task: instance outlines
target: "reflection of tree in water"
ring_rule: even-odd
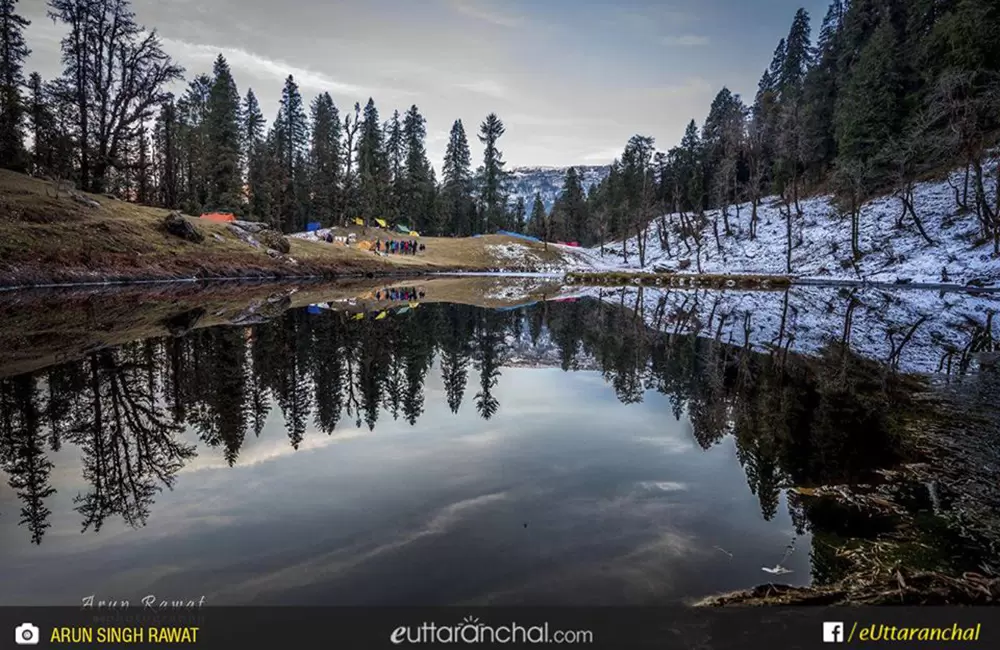
[[[555,349],[553,359],[565,370],[597,366],[622,403],[641,402],[647,390],[667,395],[674,418],[689,417],[696,442],[707,450],[731,434],[749,485],[768,520],[776,515],[783,486],[852,481],[895,455],[894,430],[907,400],[892,373],[849,352],[850,319],[845,320],[845,335],[815,360],[789,353],[785,322],[795,318],[794,310],[786,308],[772,354],[755,353],[750,347],[753,313],[733,323],[708,293],[686,292],[678,302],[646,289],[615,305],[597,301],[547,302],[522,310],[494,311],[459,305],[431,304],[381,320],[356,320],[345,313],[288,311],[275,320],[246,327],[221,327],[179,331],[179,335],[91,353],[82,360],[0,382],[0,459],[24,505],[21,516],[37,543],[47,527],[50,467],[44,451],[67,441],[81,446],[89,489],[77,502],[85,527],[99,528],[108,516],[119,515],[132,526],[144,523],[156,491],[173,483],[174,475],[195,450],[179,442],[178,434],[185,425],[231,464],[236,464],[248,430],[262,436],[273,404],[280,409],[290,444],[298,449],[311,423],[321,432],[332,435],[345,422],[374,429],[383,410],[414,425],[425,411],[425,382],[436,360],[449,410],[458,413],[474,368],[475,409],[486,420],[501,410],[496,388],[512,344]],[[809,520],[798,501],[789,498],[788,505],[797,529],[806,530]],[[969,346],[978,351],[996,345],[982,332]],[[744,333],[723,341],[723,327]]]
[[[76,498],[77,509],[84,518],[83,528],[99,530],[108,516],[117,515],[132,527],[145,524],[154,495],[164,487],[172,487],[175,475],[195,453],[194,447],[178,441],[180,427],[172,422],[158,403],[157,396],[151,392],[141,344],[128,344],[116,350],[104,350],[90,354],[85,362],[90,374],[90,382],[80,406],[73,415],[70,437],[82,450],[83,474],[90,487],[89,491]]]
[[[480,375],[479,392],[475,395],[477,412],[486,420],[491,419],[499,409],[499,402],[492,391],[497,386],[501,368],[506,361],[507,347],[503,334],[505,325],[512,317],[511,312],[498,312],[490,310],[479,310],[474,321],[474,364]]]
[[[33,543],[40,544],[46,529],[50,527],[48,520],[51,513],[44,500],[56,493],[49,483],[49,475],[53,465],[46,457],[39,392],[34,379],[28,375],[0,382],[0,464],[9,477],[9,484],[22,503],[19,524],[27,526]]]
[[[452,413],[457,413],[461,405],[468,380],[468,368],[472,358],[471,323],[474,316],[474,308],[463,305],[456,305],[444,312],[441,337],[439,341],[441,374],[447,401]]]

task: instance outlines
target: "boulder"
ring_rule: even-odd
[[[657,273],[670,273],[676,271],[676,265],[671,262],[660,262],[653,265],[653,271]]]
[[[171,211],[165,218],[163,224],[167,232],[173,235],[195,243],[201,243],[204,239],[204,235],[190,221],[186,219],[177,211]]]
[[[269,229],[268,224],[263,222],[256,222],[240,220],[232,222],[234,226],[248,232],[256,234]]]
[[[101,206],[99,202],[80,193],[72,190],[69,195],[73,201],[90,208],[100,208]]]
[[[678,269],[683,270],[690,268],[692,263],[690,259],[683,259],[678,262]]]
[[[282,254],[287,254],[291,251],[290,241],[278,231],[267,229],[260,231],[257,235],[257,239],[266,247],[277,251]]]

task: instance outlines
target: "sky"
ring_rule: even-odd
[[[343,114],[372,96],[383,120],[416,104],[427,120],[427,149],[432,164],[439,170],[453,120],[462,119],[476,160],[482,155],[475,134],[485,115],[496,111],[507,127],[499,145],[509,166],[605,165],[619,155],[631,134],[654,136],[659,149],[674,147],[691,118],[701,123],[715,94],[724,86],[750,100],[780,38],[786,35],[797,7],[809,10],[815,33],[823,17],[828,0],[420,0],[340,0],[132,0],[138,22],[159,32],[165,49],[186,71],[186,79],[211,71],[213,61],[221,52],[228,60],[242,96],[251,86],[270,121],[276,112],[284,77],[293,74],[307,102],[328,91]],[[26,69],[49,79],[60,74],[59,44],[66,30],[48,18],[42,0],[28,0],[18,8],[32,23],[25,35],[33,52]],[[180,95],[186,82],[173,89]]]

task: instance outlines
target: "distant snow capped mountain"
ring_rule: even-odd
[[[510,202],[515,203],[518,197],[523,198],[529,217],[535,193],[539,193],[546,210],[550,210],[562,189],[566,173],[569,167],[515,167],[511,171]],[[581,176],[581,184],[585,192],[589,191],[590,187],[599,183],[608,175],[611,166],[576,166],[577,173]]]

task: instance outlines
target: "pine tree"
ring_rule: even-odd
[[[560,197],[560,212],[564,228],[563,236],[576,241],[587,240],[587,219],[586,202],[579,176],[575,167],[570,167],[566,173],[563,187]]]
[[[264,144],[265,130],[265,120],[256,97],[252,89],[248,89],[242,108],[242,138],[244,145],[246,168],[247,213],[250,218],[256,220],[262,219],[267,211],[266,180],[264,176],[264,170],[266,165]]]
[[[30,52],[23,38],[24,29],[31,22],[16,13],[17,0],[0,0],[0,167],[14,169],[21,171],[25,170],[28,162],[24,146],[24,122],[25,112],[21,89],[24,84],[23,65]]]
[[[735,95],[727,88],[723,88],[714,99],[702,130],[702,140],[705,150],[706,162],[710,169],[707,180],[712,205],[720,208],[724,220],[725,234],[732,235],[728,207],[736,198],[736,193],[738,156],[743,147],[744,107],[739,95]]]
[[[523,196],[518,196],[514,208],[514,217],[513,221],[516,232],[524,233],[526,224],[526,208]]]
[[[240,97],[228,63],[220,53],[214,64],[212,85],[206,108],[206,134],[209,180],[207,209],[242,214],[243,204],[241,153]]]
[[[342,168],[340,155],[342,150],[339,113],[329,93],[324,93],[316,98],[311,106],[313,130],[310,157],[312,206],[311,217],[324,225],[329,226],[340,222],[341,199],[340,188]]]
[[[896,65],[897,42],[894,28],[888,20],[884,20],[876,28],[871,38],[861,51],[856,64],[852,68],[837,102],[835,120],[837,146],[841,156],[850,159],[869,161],[875,157],[897,132],[899,120],[898,89],[899,77]]]
[[[637,135],[631,137],[623,154],[623,179],[627,193],[627,205],[630,230],[636,236],[640,266],[645,266],[648,235],[648,225],[651,219],[651,211],[654,206],[653,175],[651,164],[654,148],[654,138],[647,136]],[[697,131],[693,122],[688,127]]]
[[[425,146],[426,131],[425,120],[419,112],[417,106],[413,104],[404,117],[402,127],[406,153],[404,195],[404,204],[410,227],[423,231],[435,226],[433,215],[434,184],[431,175],[430,163],[427,158]]]
[[[27,110],[30,129],[33,145],[31,155],[31,172],[36,175],[59,175],[55,170],[55,151],[56,125],[49,97],[44,86],[40,75],[35,72],[30,75],[28,84],[29,94]]]
[[[180,202],[184,211],[190,214],[199,214],[204,211],[208,198],[209,177],[206,115],[208,101],[212,84],[211,78],[206,75],[200,75],[190,82],[184,96],[177,102],[178,134],[178,146],[182,158],[179,164],[183,190]]]
[[[468,236],[479,232],[472,220],[474,205],[472,193],[471,154],[462,121],[456,120],[452,126],[445,154],[443,172],[442,203],[444,212],[443,219],[449,234]]]
[[[160,205],[167,208],[174,209],[178,207],[180,198],[179,171],[180,154],[179,150],[177,109],[172,96],[161,105],[160,112],[155,122],[153,135],[158,182],[158,198]]]
[[[398,110],[394,110],[392,118],[383,126],[386,134],[386,147],[389,163],[392,188],[389,205],[387,209],[387,216],[391,221],[396,222],[403,218],[403,209],[406,191],[406,177],[405,173],[406,153],[406,145],[404,139],[402,126]]]
[[[505,133],[505,128],[499,117],[494,113],[490,113],[481,125],[479,139],[484,145],[484,162],[479,171],[479,179],[480,189],[479,198],[483,211],[483,232],[492,232],[503,219],[506,206],[506,187],[507,173],[504,169],[505,164],[502,158],[502,153],[497,146],[499,138]]]
[[[837,82],[837,63],[840,57],[841,41],[841,31],[845,10],[843,0],[834,0],[830,6],[822,24],[816,50],[815,64],[808,71],[803,82],[803,147],[806,153],[804,161],[813,182],[819,181],[829,170],[836,156],[836,142],[834,136],[833,119],[838,89]]]
[[[378,112],[373,99],[370,98],[365,106],[357,143],[357,165],[361,216],[367,225],[373,218],[380,218],[383,214],[385,206],[385,197],[389,188],[389,171],[386,156],[383,134]]]
[[[533,235],[542,239],[545,243],[546,251],[548,242],[551,237],[550,226],[544,204],[539,193],[535,192],[529,223],[530,230]]]
[[[293,76],[289,75],[285,82],[276,124],[277,129],[276,136],[281,148],[281,161],[285,183],[280,194],[280,212],[282,229],[288,232],[303,230],[307,214],[308,190],[307,158],[309,143],[308,124],[300,92]]]

